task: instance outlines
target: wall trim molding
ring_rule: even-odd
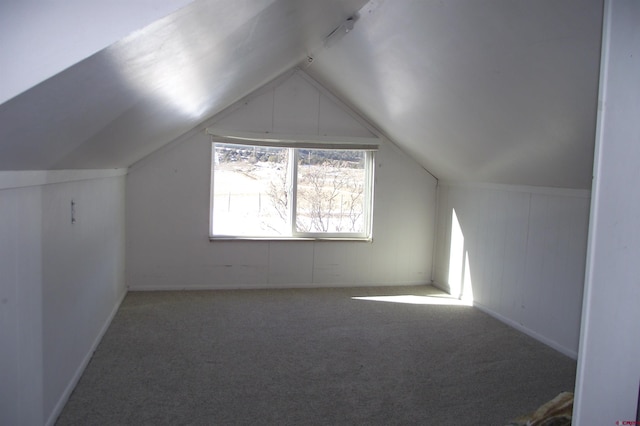
[[[534,194],[583,198],[591,198],[591,189],[564,188],[558,187],[545,187],[521,185],[517,185],[489,183],[464,182],[440,180],[439,183],[440,186],[455,187],[459,187],[473,189],[498,190],[503,191],[520,192]]]
[[[554,341],[545,337],[521,324],[501,315],[479,303],[474,301],[473,306],[492,317],[537,340],[542,343],[575,360],[577,360],[577,351],[569,349]]]
[[[127,291],[187,291],[236,290],[276,290],[299,289],[345,288],[384,287],[421,286],[429,286],[432,285],[423,281],[417,282],[395,282],[393,283],[384,282],[380,283],[295,283],[279,284],[275,283],[271,284],[250,284],[246,285],[234,284],[202,285],[176,286],[145,286],[143,287],[129,286]]]
[[[128,173],[128,169],[125,168],[121,169],[67,170],[49,170],[27,171],[0,171],[0,190],[61,183],[76,181],[107,178],[123,176]]]
[[[577,360],[578,355],[577,351],[568,348],[530,329],[519,323],[504,316],[481,304],[475,301],[474,301],[472,306],[505,324],[537,340],[542,343],[575,360]],[[435,281],[432,286],[445,292],[449,293],[450,291],[449,287]]]

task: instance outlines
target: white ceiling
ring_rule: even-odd
[[[437,177],[452,180],[579,188],[590,188],[595,131],[602,11],[602,0],[508,0],[375,1],[361,11],[361,18],[340,48],[324,50],[307,72],[350,102]]]
[[[167,143],[312,55],[315,61],[305,70],[364,116],[439,179],[580,188],[590,188],[596,115],[602,0],[449,0],[445,1],[373,0],[197,0],[81,61],[0,105],[0,170],[25,170],[127,167]],[[355,28],[328,49],[323,44],[324,36],[359,10]],[[185,2],[165,2],[169,8]],[[12,58],[0,55],[3,64]]]
[[[329,0],[321,2],[313,0],[198,0],[126,37],[25,92],[0,105],[0,170],[82,169],[126,167],[188,131],[200,122],[294,66],[306,57],[306,52],[334,28],[365,4],[366,0]]]
[[[0,5],[0,57],[2,68],[2,84],[0,84],[0,103],[4,102],[72,65],[82,60],[135,31],[169,14],[192,1],[190,0],[144,0],[122,1],[54,0],[1,0]]]

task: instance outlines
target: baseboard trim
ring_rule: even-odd
[[[571,358],[577,360],[578,355],[577,351],[568,348],[534,331],[511,319],[504,316],[481,304],[475,301],[474,301],[472,305],[483,312],[513,328],[537,340],[546,345]],[[448,293],[450,292],[449,286],[433,281],[432,286]]]
[[[47,420],[45,424],[47,426],[53,426],[60,415],[70,396],[80,379],[104,335],[109,327],[118,310],[127,294],[126,288],[122,296],[118,300],[102,327],[87,353],[71,379]]]
[[[449,286],[443,285],[440,284],[440,283],[433,281],[430,285],[438,289],[450,294],[450,290]]]
[[[526,327],[519,323],[499,314],[483,305],[476,302],[472,305],[483,312],[504,323],[529,336],[567,356],[575,360],[577,360],[578,355],[576,351],[569,349],[558,343]]]
[[[223,285],[219,284],[213,285],[205,285],[199,286],[195,285],[189,286],[129,286],[128,291],[144,292],[145,291],[182,291],[215,290],[268,290],[291,289],[307,289],[330,288],[351,288],[374,287],[391,287],[414,286],[431,286],[432,284],[423,281],[421,282],[399,282],[389,283],[385,282],[379,283],[334,283],[330,284],[324,283],[308,283],[304,284],[300,283],[274,284],[257,284],[243,285],[233,284]]]

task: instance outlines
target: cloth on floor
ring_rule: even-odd
[[[539,407],[535,412],[530,415],[521,417],[511,422],[506,426],[571,426],[574,394],[570,392],[562,392],[553,399]]]

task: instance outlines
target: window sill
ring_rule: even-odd
[[[358,242],[369,243],[373,242],[373,238],[341,237],[325,237],[327,238],[319,237],[238,237],[216,236],[209,236],[209,242],[234,241],[252,241],[275,242],[287,241],[296,242],[323,241],[346,242]]]

